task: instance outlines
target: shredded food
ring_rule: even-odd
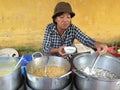
[[[67,74],[67,70],[64,68],[56,66],[47,66],[46,69],[47,72],[46,73],[50,78],[58,77],[65,74],[66,72]],[[44,66],[43,68],[40,68],[36,70],[31,67],[29,71],[32,75],[43,77],[45,76],[45,70]]]

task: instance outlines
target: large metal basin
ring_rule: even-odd
[[[112,73],[116,74],[118,77],[118,79],[113,79],[111,80],[99,78],[92,76],[84,74],[84,72],[80,71],[80,68],[91,67],[93,62],[94,62],[96,55],[97,57],[96,53],[92,54],[88,54],[78,55],[78,56],[74,58],[73,62],[74,66],[76,69],[77,70],[73,70],[75,74],[75,84],[79,90],[120,90],[120,60],[110,55],[103,55],[101,56],[96,64],[95,68],[100,68],[111,72]]]
[[[27,76],[27,82],[29,86],[33,89],[38,90],[38,89],[41,90],[60,90],[64,88],[69,84],[70,80],[71,76],[70,78],[71,73],[70,69],[71,67],[70,62],[65,59],[61,57],[53,56],[49,56],[49,60],[47,66],[55,66],[62,67],[67,69],[67,73],[66,73],[63,75],[59,77],[50,78],[48,77],[39,77],[32,74],[31,74],[30,70],[31,66],[33,69],[43,68],[45,65],[46,56],[42,56],[44,57],[37,58],[28,64],[27,64],[26,68]]]
[[[20,63],[16,69],[15,66],[19,60],[17,58],[9,57],[0,57],[0,90],[15,90],[20,86],[21,82],[22,75],[21,72],[21,66]]]

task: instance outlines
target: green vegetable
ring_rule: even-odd
[[[118,54],[120,54],[120,48],[118,49],[117,50]]]

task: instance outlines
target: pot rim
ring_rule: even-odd
[[[83,57],[87,55],[96,55],[98,53],[91,53],[93,54],[89,53],[85,53],[81,54],[78,54],[78,55],[74,57],[73,61],[74,63],[74,59],[75,60],[80,57]],[[111,55],[107,54],[106,54],[102,55],[102,56],[110,58],[114,58],[114,60],[120,63],[120,60],[116,57],[110,54]]]
[[[66,73],[63,74],[52,78],[50,77],[35,76],[37,75],[32,74],[28,71],[28,68],[29,66],[32,62],[35,62],[35,60],[32,61],[32,62],[29,63],[29,64],[27,64],[27,66],[25,68],[27,75],[31,75],[31,76],[38,77],[38,78],[50,78],[53,79],[53,78],[58,78],[64,76],[66,74],[71,72],[70,69],[71,69],[71,65],[69,61],[67,61],[68,60],[61,57],[58,57],[58,56],[49,56],[50,58],[54,58],[55,57],[56,58],[64,59],[65,63],[67,63],[69,65],[69,68],[67,68]],[[50,66],[57,66],[57,67],[61,67],[62,68],[61,66],[58,66],[58,65],[50,65]],[[45,57],[46,58],[47,56],[39,57],[39,58],[44,58]],[[40,68],[44,68],[44,66]],[[63,68],[65,68],[64,66]],[[48,65],[49,66],[49,65]]]

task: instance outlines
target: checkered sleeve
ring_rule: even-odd
[[[45,35],[44,33],[44,38],[42,47],[43,53],[49,53],[50,51],[51,38],[50,36],[51,30],[50,32],[50,28],[49,24],[46,28]]]
[[[78,28],[75,26],[74,25],[74,29],[75,37],[78,41],[87,46],[95,50],[97,49],[94,47],[95,40],[91,38],[84,33]]]

